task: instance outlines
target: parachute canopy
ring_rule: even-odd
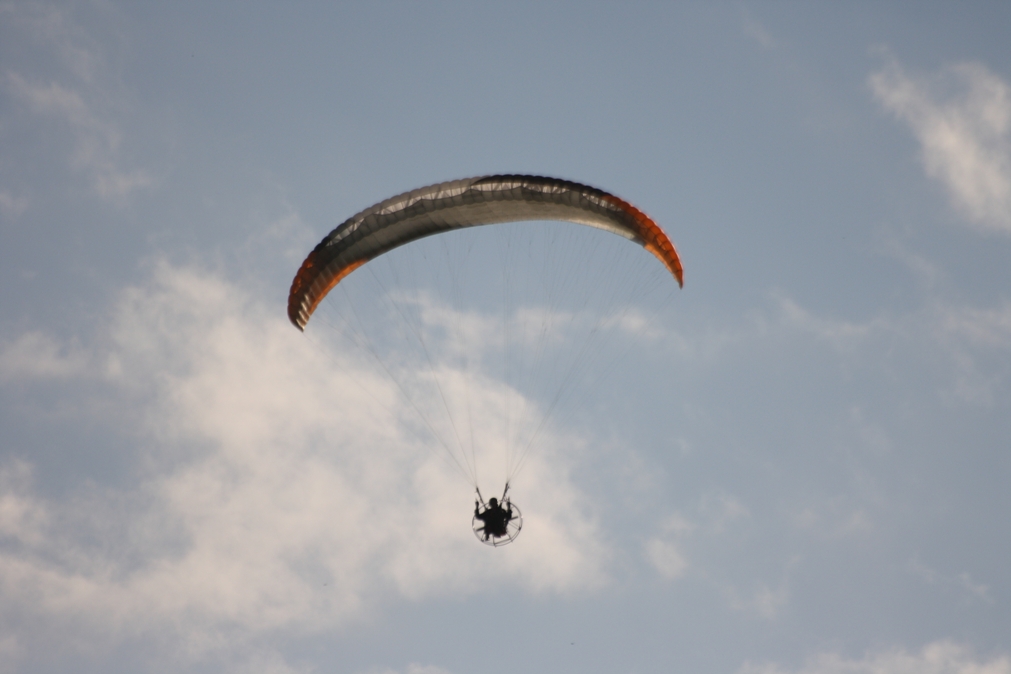
[[[554,178],[522,175],[494,175],[439,183],[395,196],[364,210],[345,221],[324,238],[304,261],[293,281],[288,301],[288,317],[302,331],[318,305],[331,289],[355,269],[372,259],[403,245],[431,235],[474,226],[525,220],[559,220],[582,224],[612,232],[640,244],[660,260],[675,278],[683,286],[683,268],[673,243],[656,222],[627,202],[607,192],[577,183]]]

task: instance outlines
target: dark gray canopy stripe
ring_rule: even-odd
[[[578,183],[546,177],[515,175],[496,175],[440,183],[395,196],[358,213],[334,229],[307,257],[293,281],[289,297],[288,314],[292,323],[302,331],[317,305],[338,282],[362,264],[397,247],[431,235],[466,227],[525,220],[557,220],[573,222],[607,230],[641,244],[663,262],[679,283],[683,285],[683,270],[677,253],[670,239],[654,221],[633,206],[609,193]]]

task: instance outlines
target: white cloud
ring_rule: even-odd
[[[23,334],[13,342],[0,346],[0,380],[20,378],[41,379],[55,379],[71,377],[84,373],[88,366],[87,357],[78,347],[62,345],[50,336],[40,332],[34,331]]]
[[[762,583],[757,590],[756,590],[750,602],[746,602],[739,608],[754,608],[758,614],[767,619],[775,618],[788,601],[789,597],[789,589],[785,582],[776,588],[771,588]]]
[[[28,207],[28,199],[24,197],[13,196],[9,191],[4,190],[0,190],[0,212],[11,218],[16,218],[26,211]]]
[[[661,523],[658,534],[645,542],[644,551],[647,560],[660,575],[667,580],[673,580],[682,576],[689,567],[689,563],[681,547],[681,539],[691,534],[696,528],[695,524],[678,513],[673,513]]]
[[[404,671],[403,669],[403,674],[451,674],[448,670],[438,666],[430,665],[423,665],[416,663],[410,663]],[[368,670],[361,674],[401,674],[396,670],[387,668],[380,670]]]
[[[426,666],[415,663],[411,663],[408,667],[405,674],[450,674],[448,670],[437,666],[429,665]]]
[[[123,395],[114,413],[125,435],[138,437],[141,478],[133,491],[84,485],[70,499],[44,499],[33,487],[30,465],[5,466],[5,497],[0,503],[0,534],[13,544],[0,549],[0,612],[33,618],[13,622],[35,625],[32,638],[41,638],[38,624],[73,622],[88,641],[155,637],[193,657],[242,644],[274,630],[305,634],[358,620],[390,598],[472,593],[494,584],[533,593],[582,591],[603,582],[607,554],[583,497],[566,479],[566,461],[548,445],[529,460],[517,492],[525,513],[524,531],[514,545],[495,550],[477,544],[469,528],[469,488],[448,469],[430,440],[407,430],[412,422],[390,381],[310,342],[278,314],[219,277],[159,263],[149,284],[123,291],[101,346],[69,349],[40,333],[27,333],[2,352],[7,375],[46,381],[72,374],[95,378]],[[476,378],[471,385],[475,400],[500,395],[493,380]]]
[[[673,580],[683,575],[689,566],[688,562],[684,555],[679,549],[676,542],[659,538],[653,538],[646,542],[645,551],[648,560],[661,576],[668,580]]]
[[[790,595],[788,582],[784,579],[778,586],[774,588],[763,582],[758,584],[750,593],[741,593],[733,587],[728,586],[724,587],[724,593],[728,600],[729,604],[734,610],[747,613],[753,613],[767,620],[774,620],[789,601]]]
[[[909,125],[921,144],[924,167],[928,175],[944,184],[957,208],[981,229],[1011,233],[1011,89],[1005,81],[979,63],[964,63],[949,67],[931,77],[911,77],[893,60],[880,71],[871,75],[869,81],[876,97],[890,111]]]
[[[798,669],[784,668],[774,664],[757,664],[747,663],[738,670],[739,674],[1011,674],[1011,658],[1005,655],[983,660],[975,658],[968,647],[949,641],[938,641],[928,645],[918,654],[899,649],[867,655],[859,659],[849,659],[837,654],[824,654],[816,656]]]
[[[44,505],[31,496],[27,488],[31,482],[31,467],[23,461],[16,461],[0,468],[0,540],[15,540],[24,542],[30,545],[39,545],[44,541],[45,529],[49,518]]]

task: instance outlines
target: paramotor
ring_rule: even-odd
[[[289,320],[301,331],[339,283],[342,289],[326,322],[349,348],[387,377],[443,448],[448,458],[476,489],[478,485],[478,449],[502,444],[504,484],[508,484],[572,393],[593,390],[594,382],[581,378],[583,366],[603,353],[600,381],[611,353],[606,334],[644,333],[649,323],[629,308],[648,294],[669,296],[672,279],[683,286],[683,268],[673,243],[655,221],[630,204],[608,192],[570,181],[528,175],[493,175],[434,184],[389,198],[349,218],[330,232],[305,259],[292,282],[287,309]],[[507,520],[506,534],[485,537],[496,546],[514,540],[523,520],[512,503],[516,518]],[[639,244],[657,259],[642,255],[609,235],[548,221],[587,225]],[[476,534],[483,540],[489,523],[481,519],[489,507],[482,501],[473,521]],[[501,257],[501,269],[496,276],[489,259]],[[502,352],[494,358],[487,353],[497,346]],[[432,246],[420,241],[435,235]]]

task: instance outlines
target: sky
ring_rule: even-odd
[[[0,2],[0,672],[228,672],[388,674],[575,672],[782,674],[1011,674],[1011,60],[1008,3],[406,3],[116,2]],[[552,383],[520,389],[482,361],[512,316],[485,281],[462,282],[468,297],[456,303],[429,278],[393,288],[359,270],[347,280],[360,308],[374,307],[363,278],[417,310],[411,330],[432,340],[425,358],[386,343],[382,329],[358,350],[340,342],[341,304],[302,334],[286,320],[287,289],[303,258],[324,235],[354,213],[397,193],[447,180],[497,172],[555,176],[607,189],[649,213],[672,236],[685,266],[685,285],[643,304],[635,295],[616,307],[555,310],[578,329],[587,317],[615,328],[579,374],[510,486],[525,523],[517,541],[498,549],[479,544],[470,529],[474,488],[450,464],[444,435],[425,429],[428,394],[405,400],[414,386],[441,375],[452,404],[473,407],[480,451],[499,447],[502,403],[545,419]],[[602,243],[600,273],[650,274],[644,251],[614,236]],[[428,257],[378,259],[389,273]],[[532,274],[528,255],[519,255],[516,276]],[[545,309],[524,298],[514,316]],[[577,257],[565,263],[577,279],[587,266]],[[571,353],[564,330],[551,348]],[[498,490],[493,464],[482,488]]]

